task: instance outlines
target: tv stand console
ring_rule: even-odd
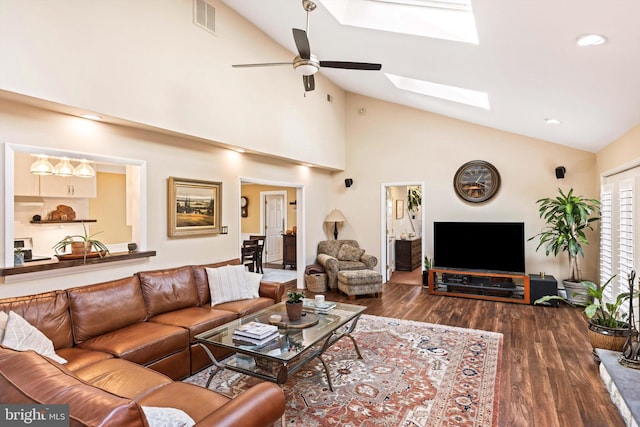
[[[430,294],[451,296],[526,304],[530,304],[530,277],[526,274],[492,271],[453,269],[433,267],[429,270],[428,287]]]

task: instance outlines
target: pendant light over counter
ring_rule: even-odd
[[[70,159],[66,157],[56,157],[44,155],[36,155],[37,159],[30,167],[30,173],[36,175],[76,176],[86,178],[90,178],[95,176],[95,170],[86,159],[79,160],[75,159]],[[49,160],[49,158],[55,159],[59,159],[59,161],[54,168],[53,164]],[[75,168],[71,163],[71,161],[79,162],[79,165]]]

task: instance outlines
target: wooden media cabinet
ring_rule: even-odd
[[[451,269],[434,267],[429,270],[428,285],[429,293],[436,295],[455,296],[469,298],[526,304],[530,304],[530,277],[526,274],[503,272],[476,270]]]

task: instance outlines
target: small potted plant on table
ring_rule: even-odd
[[[290,291],[286,293],[288,298],[286,304],[287,315],[289,320],[292,321],[300,320],[302,312],[303,305],[304,292]]]

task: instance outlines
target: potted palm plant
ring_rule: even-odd
[[[593,349],[593,355],[597,358],[595,349],[600,348],[615,351],[621,351],[630,332],[627,320],[628,315],[621,310],[623,304],[631,298],[631,294],[628,292],[619,293],[614,301],[610,303],[605,302],[604,294],[607,287],[616,276],[610,277],[602,286],[591,281],[582,281],[581,284],[586,291],[592,302],[584,307],[584,312],[588,320],[588,332],[591,345]],[[567,298],[555,295],[551,296],[545,296],[535,301],[534,304],[538,304],[553,300],[560,300],[575,306],[575,304]]]
[[[539,238],[539,243],[536,250],[544,247],[547,255],[552,253],[555,257],[561,252],[567,252],[570,272],[569,279],[562,280],[569,299],[573,304],[589,304],[589,298],[585,288],[581,284],[582,280],[581,259],[584,255],[583,245],[588,245],[588,240],[584,231],[593,230],[592,224],[600,219],[600,202],[595,199],[590,199],[575,195],[572,188],[566,194],[558,187],[559,195],[554,198],[545,198],[537,200],[539,207],[539,216],[546,221],[546,226],[542,231],[529,239]]]
[[[97,256],[102,257],[109,253],[109,249],[101,241],[92,238],[101,232],[98,232],[91,235],[88,234],[85,224],[82,223],[84,234],[80,235],[70,235],[66,236],[52,247],[55,251],[59,259],[65,254],[60,254],[59,251],[65,251],[67,246],[70,246],[71,250],[71,255],[76,256],[82,256],[85,263],[88,255],[93,257],[95,253]]]
[[[425,256],[424,259],[424,269],[422,275],[422,284],[424,285],[428,285],[429,271],[432,265],[432,263],[431,259],[427,256]]]
[[[303,292],[289,291],[287,293],[288,300],[287,298],[286,304],[287,316],[290,321],[295,321],[300,319],[302,314],[304,293]]]

